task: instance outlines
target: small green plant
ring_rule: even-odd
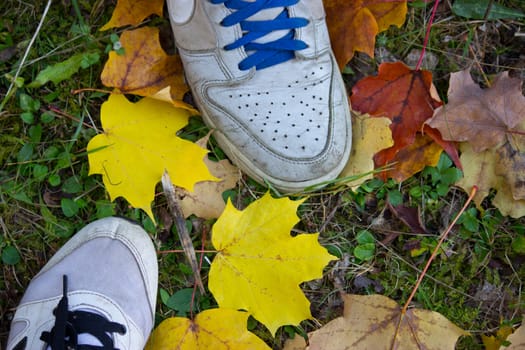
[[[462,172],[454,166],[450,158],[443,152],[440,157],[438,164],[434,167],[426,167],[422,172],[422,177],[427,180],[421,185],[415,186],[410,188],[409,193],[411,197],[419,199],[424,195],[430,199],[437,200],[438,198],[446,196],[452,185],[462,177]]]
[[[367,230],[362,230],[357,233],[356,237],[357,245],[354,247],[353,252],[354,256],[360,261],[369,261],[373,259],[375,254],[376,246],[375,239],[372,233]]]
[[[385,182],[378,178],[373,178],[363,184],[353,192],[349,192],[345,194],[349,200],[356,203],[361,210],[364,210],[366,198],[369,195],[373,194],[378,201],[388,200],[390,204],[395,206],[403,203],[403,195],[399,189],[400,185],[394,179],[390,179]]]
[[[1,237],[0,236],[0,241],[1,259],[3,264],[10,265],[14,265],[18,264],[21,260],[21,258],[20,254],[15,246],[8,244],[4,244]]]
[[[193,288],[186,288],[176,291],[171,297],[168,292],[164,288],[159,291],[162,303],[170,309],[175,310],[177,316],[185,317],[189,314],[187,313],[196,311],[194,306],[192,307],[192,302]]]

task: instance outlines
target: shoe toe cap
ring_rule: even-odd
[[[218,141],[228,155],[239,163],[244,170],[257,179],[266,179],[278,187],[293,191],[300,190],[309,185],[335,178],[343,168],[349,154],[351,141],[351,125],[348,102],[340,76],[334,71],[331,59],[323,62],[305,63],[300,61],[298,67],[291,66],[292,74],[280,74],[269,69],[261,72],[250,81],[240,86],[211,85],[206,89],[209,108],[203,112],[204,116],[217,131]]]

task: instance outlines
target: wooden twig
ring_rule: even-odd
[[[186,256],[190,263],[193,273],[195,281],[201,294],[205,294],[205,291],[200,273],[199,265],[197,261],[196,254],[193,244],[188,232],[185,222],[185,218],[175,193],[175,189],[167,171],[165,171],[161,179],[164,193],[167,199],[170,210],[175,222],[180,241]]]

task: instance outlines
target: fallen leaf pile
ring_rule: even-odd
[[[432,86],[432,75],[429,71],[412,70],[399,61],[394,63],[384,63],[380,65],[378,75],[373,77],[367,77],[359,81],[353,86],[351,99],[352,108],[362,113],[367,113],[374,117],[386,117],[392,121],[390,125],[394,142],[392,146],[377,153],[374,157],[375,167],[381,167],[388,166],[391,170],[384,171],[380,174],[383,179],[391,177],[399,181],[403,181],[421,170],[426,166],[435,166],[443,149],[445,149],[458,166],[459,164],[458,154],[454,144],[443,140],[438,132],[423,124],[432,116],[435,108],[439,107],[442,103],[434,98],[431,92]]]
[[[159,43],[159,30],[154,27],[142,27],[137,29],[125,30],[121,35],[118,43],[124,51],[111,51],[100,78],[103,84],[114,89],[113,93],[102,107],[101,116],[104,133],[93,138],[88,145],[90,168],[90,174],[100,174],[112,200],[120,196],[126,198],[132,206],[142,209],[154,220],[151,204],[155,196],[155,187],[166,170],[183,200],[181,204],[186,215],[196,213],[205,218],[217,218],[225,207],[221,195],[224,190],[234,187],[238,180],[238,172],[228,160],[213,163],[207,159],[206,142],[200,145],[178,138],[176,133],[187,125],[190,116],[198,112],[182,101],[183,94],[189,90],[184,81],[181,61],[179,55],[167,55]],[[151,15],[162,15],[164,0],[141,0],[137,1],[119,0],[110,21],[101,30],[130,25],[135,26]],[[122,93],[146,97],[137,103],[130,103]]]
[[[516,218],[525,215],[525,99],[521,91],[521,80],[509,77],[508,72],[499,73],[495,78],[490,88],[483,89],[472,80],[468,70],[451,74],[448,94],[449,102],[436,110],[434,116],[428,123],[432,127],[439,129],[444,139],[452,141],[461,141],[461,161],[464,166],[464,177],[457,184],[468,192],[475,184],[480,188],[474,200],[479,207],[492,188],[498,192],[492,202],[502,213]]]
[[[216,252],[208,274],[208,286],[219,307],[201,312],[188,318],[176,317],[165,319],[151,335],[146,349],[270,349],[265,343],[247,330],[247,319],[251,315],[274,335],[282,325],[294,325],[311,318],[310,303],[299,287],[301,283],[322,277],[323,270],[334,257],[318,243],[318,234],[290,235],[291,230],[300,221],[296,211],[305,200],[275,199],[268,193],[241,211],[222,199],[223,191],[236,186],[240,178],[239,171],[226,160],[215,162],[207,159],[207,137],[194,144],[176,136],[196,111],[181,100],[188,88],[184,82],[182,66],[179,56],[166,54],[159,42],[159,29],[145,26],[123,31],[118,44],[123,49],[111,51],[101,76],[104,85],[114,89],[101,111],[103,132],[92,139],[88,145],[90,173],[101,175],[112,200],[121,196],[154,219],[151,204],[155,196],[155,187],[165,171],[177,187],[176,192],[185,216],[194,215],[207,219],[219,218],[213,226],[212,243]],[[523,173],[525,144],[522,138],[525,128],[525,105],[517,82],[506,75],[498,76],[490,89],[482,90],[462,72],[452,76],[448,104],[443,105],[434,91],[431,72],[421,70],[412,70],[400,62],[380,64],[378,76],[364,78],[353,87],[351,99],[353,109],[361,113],[353,116],[353,146],[352,157],[342,175],[349,178],[367,175],[347,184],[354,189],[372,176],[374,170],[381,169],[380,177],[404,181],[427,166],[436,165],[444,149],[458,167],[465,166],[465,178],[458,184],[469,191],[474,184],[480,187],[477,205],[493,188],[498,192],[493,202],[505,215],[525,216],[525,179]],[[453,349],[458,338],[466,333],[435,312],[417,309],[402,310],[396,302],[383,296],[344,295],[344,315],[309,334],[309,346],[298,336],[286,349],[388,349],[397,348]],[[326,0],[324,4],[332,43],[339,65],[344,66],[358,50],[374,57],[375,35],[392,25],[402,26],[407,10],[406,1]],[[162,16],[164,0],[119,0],[111,19],[102,29],[139,25],[147,16]],[[143,97],[139,102],[132,103],[122,94],[131,94]],[[456,147],[457,142],[461,142],[461,160]]]

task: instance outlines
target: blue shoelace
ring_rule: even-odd
[[[237,0],[209,0],[214,4],[219,4],[223,3],[228,8],[235,12],[225,17],[221,23],[224,26],[232,26],[239,23],[243,32],[243,36],[234,42],[225,46],[225,50],[232,50],[244,46],[245,51],[252,53],[239,63],[239,69],[243,70],[247,70],[254,66],[257,69],[261,69],[281,63],[294,58],[294,51],[301,50],[307,48],[307,44],[300,40],[295,39],[295,29],[308,25],[308,20],[304,18],[290,18],[289,13],[286,7],[294,5],[300,0],[257,0],[253,1]],[[256,21],[247,19],[260,11],[279,7],[283,7],[283,11],[275,18],[271,20],[264,20]],[[287,34],[276,40],[264,43],[257,43],[256,40],[276,30],[288,30]]]

